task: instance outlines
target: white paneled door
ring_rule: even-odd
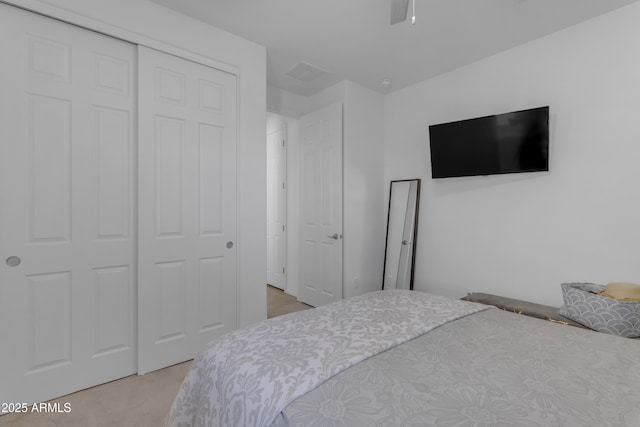
[[[143,373],[192,358],[209,340],[236,328],[236,134],[236,76],[151,49],[139,46],[139,286],[139,372]]]
[[[286,290],[286,219],[286,159],[285,130],[284,126],[267,134],[267,253],[267,284]]]
[[[342,296],[342,180],[343,173],[342,162],[343,141],[342,136],[342,104],[335,104],[302,117],[300,121],[300,131],[301,135],[299,172],[300,176],[301,227],[300,234],[301,266],[299,300],[315,307],[339,300]]]
[[[135,46],[127,43],[0,4],[0,228],[0,402],[38,402],[134,373],[136,369],[135,332],[135,231],[134,212]]]

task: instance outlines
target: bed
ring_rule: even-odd
[[[270,319],[230,333],[212,342],[195,359],[178,393],[166,421],[167,426],[507,426],[640,426],[640,340],[617,337],[514,314],[483,305],[415,291],[385,290],[347,299],[325,306]]]

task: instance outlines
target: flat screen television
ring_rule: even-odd
[[[536,108],[440,124],[430,125],[429,130],[432,178],[441,178],[512,173],[548,171],[549,135],[548,128],[549,106]]]

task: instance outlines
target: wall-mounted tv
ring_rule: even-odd
[[[549,115],[549,106],[440,124],[430,125],[429,130],[432,178],[441,178],[541,171],[548,171],[549,137],[548,127]]]

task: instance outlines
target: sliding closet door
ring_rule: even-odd
[[[38,402],[135,373],[135,289],[134,159],[135,47],[127,43],[0,4],[0,206],[0,402]]]
[[[236,138],[236,76],[147,48],[139,47],[139,367],[140,374],[189,359],[211,339],[236,328]]]

